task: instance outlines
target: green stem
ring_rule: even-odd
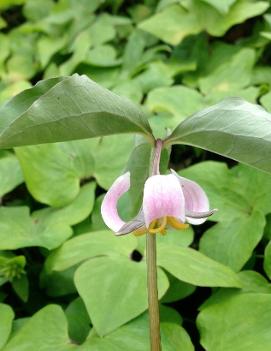
[[[147,233],[146,237],[147,237],[146,241],[147,247],[147,277],[148,293],[149,315],[150,342],[151,347],[151,351],[161,351],[160,330],[159,304],[158,298],[157,279],[156,251],[156,234],[151,234]]]
[[[156,251],[156,234],[147,233],[146,238],[147,265],[147,275],[148,297],[149,313],[149,317],[150,339],[151,351],[161,351],[160,325],[159,306],[158,294],[157,283],[157,274]],[[156,143],[153,155],[153,160],[151,170],[151,175],[159,174],[159,169],[161,152],[163,145],[163,143],[159,138]]]

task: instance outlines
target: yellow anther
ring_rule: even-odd
[[[178,229],[182,229],[180,230],[187,229],[189,226],[189,224],[185,224],[180,222],[175,218],[173,217],[167,217],[168,224],[170,224],[173,228]]]
[[[143,228],[140,228],[134,231],[133,233],[135,236],[139,236],[143,235],[147,233],[147,231],[146,227],[141,227]]]
[[[159,233],[163,233],[167,224],[167,218],[166,216],[161,219],[161,223],[159,227],[155,228],[155,226],[158,221],[159,224],[159,221],[157,220],[152,221],[150,225],[148,231],[150,232],[148,233],[154,234]]]

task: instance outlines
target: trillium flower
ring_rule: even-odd
[[[170,175],[154,175],[149,177],[146,181],[144,187],[143,200],[141,209],[136,217],[128,222],[124,222],[120,217],[118,213],[117,206],[118,201],[123,194],[129,190],[130,186],[130,173],[128,172],[117,178],[104,197],[101,208],[101,214],[106,225],[117,235],[122,235],[134,232],[135,235],[141,235],[148,232],[153,234],[158,233],[165,234],[167,226],[170,226],[176,229],[184,229],[188,227],[188,223],[196,225],[204,223],[216,210],[210,210],[208,198],[203,189],[195,182],[180,176],[172,170]]]

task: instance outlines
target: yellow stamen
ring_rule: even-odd
[[[185,224],[178,221],[176,218],[172,217],[167,217],[168,224],[170,224],[173,228],[178,229],[187,229],[189,226],[189,224]]]
[[[149,233],[153,234],[160,233],[164,234],[164,231],[167,224],[167,217],[165,217],[167,216],[163,217],[161,223],[159,227],[155,228],[155,226],[158,221],[156,220],[152,221],[150,225],[148,230],[149,232]]]
[[[135,236],[139,236],[143,235],[147,233],[147,228],[145,227],[141,227],[143,228],[140,228],[134,231],[133,233]]]

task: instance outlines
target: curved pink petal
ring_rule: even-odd
[[[176,172],[172,170],[172,172],[178,179],[182,187],[183,192],[185,200],[185,208],[186,214],[193,213],[195,217],[190,217],[186,215],[186,219],[189,223],[197,225],[205,222],[208,217],[205,213],[210,213],[210,216],[214,211],[209,212],[209,201],[207,196],[203,189],[195,182],[183,177],[179,176]],[[200,218],[200,213],[202,213],[202,218]]]
[[[118,201],[123,194],[129,190],[130,186],[130,173],[128,172],[121,176],[116,179],[106,194],[103,200],[101,207],[101,214],[103,219],[105,223],[109,228],[115,232],[118,232],[120,228],[126,224],[119,216],[117,209],[117,205]]]
[[[155,175],[148,178],[146,182],[144,187],[143,204],[143,211],[146,225],[147,229],[153,220],[161,218],[167,216],[177,217],[184,222],[185,220],[185,201],[183,192],[178,180],[175,176],[170,174],[171,175]]]

